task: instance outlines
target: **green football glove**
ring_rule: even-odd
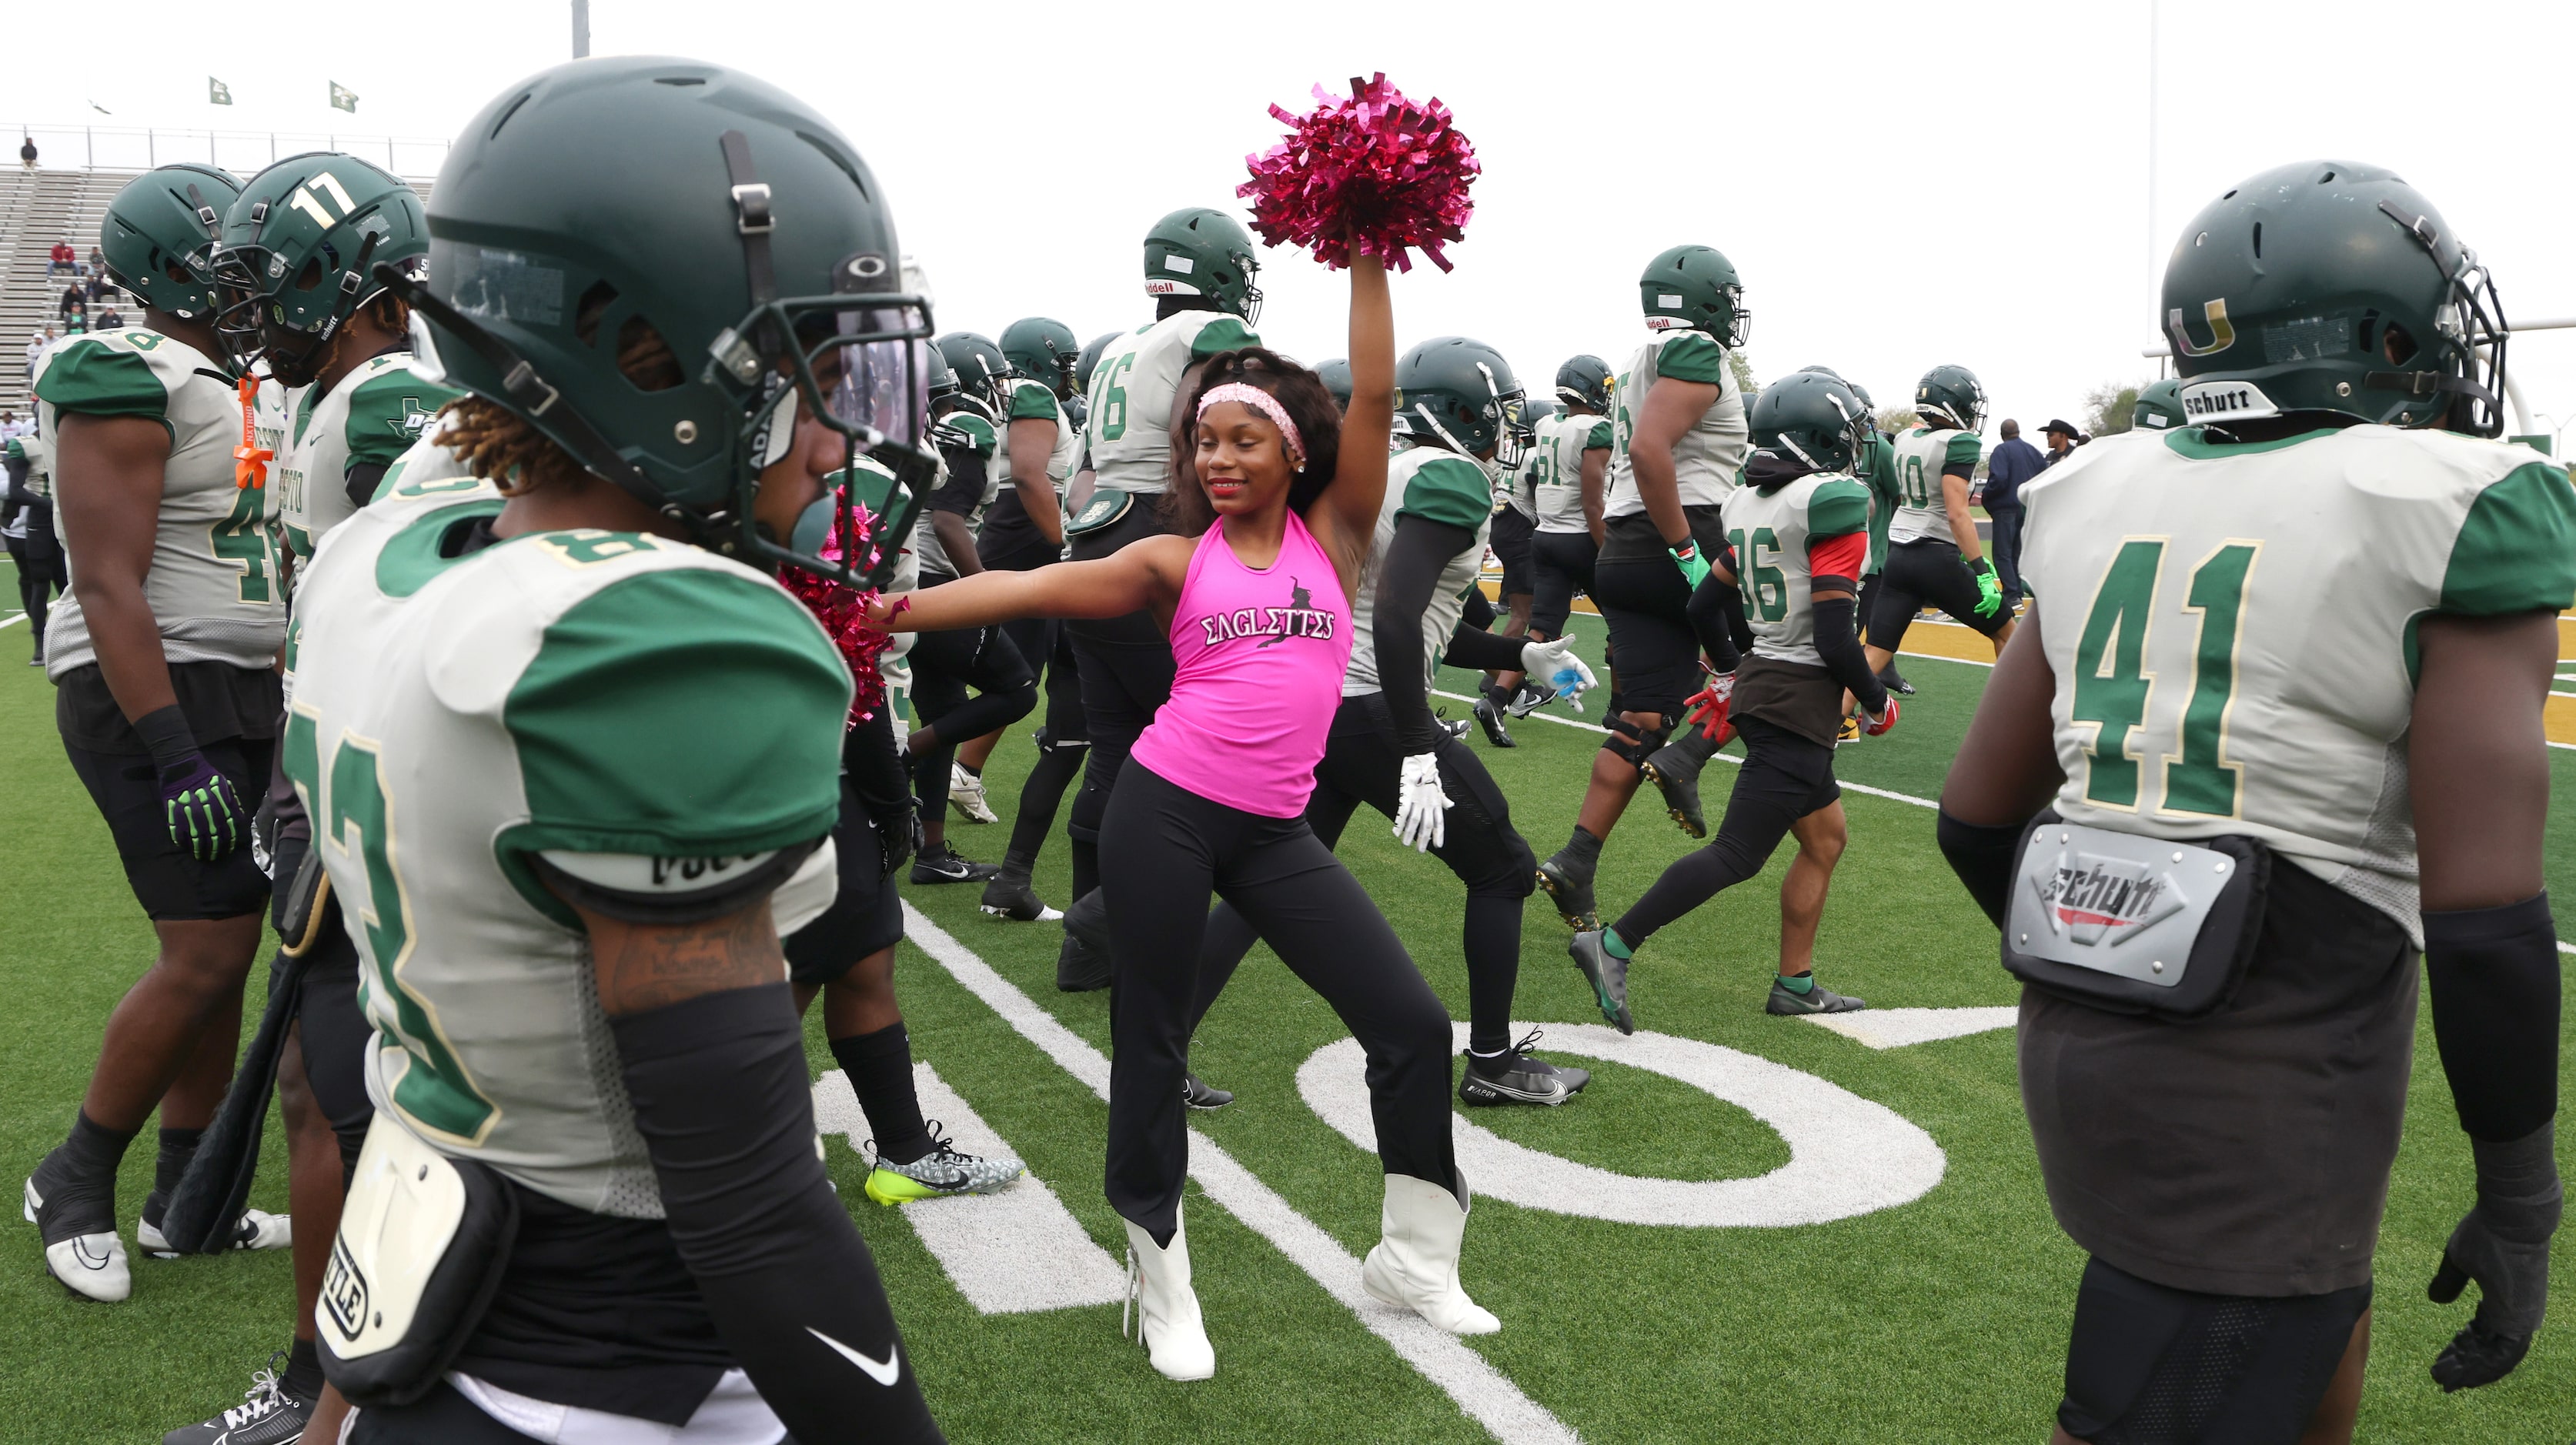
[[[1668,550],[1682,572],[1688,588],[1694,591],[1711,570],[1710,564],[1701,556],[1694,540],[1687,540]]]
[[[1976,582],[1979,598],[1975,611],[1980,618],[1992,618],[2003,608],[2004,598],[1999,579],[1989,558],[1981,556],[1968,566]]]

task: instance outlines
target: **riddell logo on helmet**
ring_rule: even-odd
[[[2277,406],[2253,383],[2236,380],[2190,383],[2181,389],[2179,399],[2186,417],[2195,422],[2264,418],[2280,414]]]

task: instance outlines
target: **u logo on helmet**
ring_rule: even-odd
[[[2204,317],[2211,334],[2211,343],[2204,347],[2194,345],[2189,336],[2181,307],[2169,309],[2168,324],[2179,356],[2196,358],[2224,351],[2233,345],[2236,337],[2227,313],[2225,298],[2217,298],[2204,303]]]

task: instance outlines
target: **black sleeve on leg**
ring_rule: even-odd
[[[2024,824],[1979,825],[1963,822],[1943,810],[1937,814],[1936,838],[1939,848],[1974,901],[1998,928],[2002,926],[2010,891],[2013,869]]]
[[[636,1119],[654,1167],[672,1240],[699,1287],[726,1347],[800,1445],[940,1439],[901,1343],[873,1260],[827,1181],[815,1131],[802,1035],[786,983],[710,994],[611,1023]]]
[[[1854,630],[1855,601],[1848,597],[1813,601],[1814,646],[1833,680],[1850,691],[1868,714],[1883,714],[1887,701],[1885,689],[1867,663],[1866,654]],[[1825,589],[1829,583],[1849,591],[1853,584],[1843,578],[1816,578],[1811,585]]]
[[[2561,967],[2553,918],[2545,891],[2520,902],[2487,909],[2422,913],[2426,970],[2438,1048],[2464,1131],[2474,1139],[2499,1142],[2525,1137],[2555,1115],[2559,1066]]]
[[[1413,756],[1434,751],[1443,733],[1429,706],[1429,680],[1423,676],[1424,641],[1423,618],[1448,562],[1476,543],[1474,532],[1409,514],[1400,518],[1381,566],[1373,607],[1372,642],[1380,685],[1404,755]]]
[[[1744,618],[1740,588],[1714,570],[1695,587],[1685,610],[1694,635],[1714,666],[1721,673],[1732,673],[1739,664],[1741,651],[1734,637],[1740,627],[1749,635],[1749,622]]]

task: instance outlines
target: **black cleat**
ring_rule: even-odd
[[[1232,1103],[1236,1097],[1235,1093],[1210,1086],[1193,1073],[1186,1073],[1185,1078],[1183,1101],[1188,1110],[1211,1111],[1222,1108]]]
[[[959,855],[952,846],[943,842],[936,852],[926,849],[915,858],[911,866],[910,881],[918,885],[988,882],[998,877],[1001,869],[996,865],[976,863]]]
[[[1553,1106],[1564,1103],[1588,1084],[1590,1075],[1585,1069],[1554,1066],[1531,1053],[1543,1034],[1535,1029],[1499,1056],[1485,1060],[1468,1051],[1458,1090],[1460,1101],[1472,1106],[1520,1105]]]
[[[1900,695],[1909,696],[1915,695],[1916,691],[1915,687],[1902,677],[1892,663],[1876,675],[1881,684],[1889,691]]]
[[[1006,865],[999,875],[986,884],[980,903],[981,912],[1017,922],[1054,921],[1063,918],[1062,912],[1048,906],[1035,894],[1028,873],[1015,873]]]
[[[294,1445],[302,1439],[315,1402],[300,1399],[283,1387],[278,1356],[271,1356],[269,1367],[256,1372],[243,1404],[225,1409],[203,1422],[173,1430],[164,1437],[163,1445]]]
[[[1670,816],[1686,835],[1697,840],[1708,835],[1699,795],[1698,779],[1708,757],[1716,751],[1707,738],[1694,726],[1649,756],[1644,766],[1644,775],[1658,786]]]
[[[1599,929],[1593,888],[1594,865],[1569,856],[1568,850],[1561,850],[1537,866],[1537,884],[1549,894],[1566,925],[1578,930]]]
[[[1627,973],[1632,960],[1618,958],[1606,949],[1603,932],[1596,929],[1577,932],[1569,941],[1568,952],[1592,988],[1603,1017],[1625,1034],[1634,1034],[1633,1019],[1627,1001]]]
[[[1487,697],[1479,697],[1472,705],[1473,716],[1491,746],[1499,748],[1513,748],[1517,745],[1504,725],[1503,712]]]
[[[1775,977],[1765,1009],[1770,1015],[1797,1016],[1841,1013],[1861,1010],[1866,1007],[1865,1001],[1859,998],[1835,994],[1818,983],[1812,986],[1809,992],[1801,994],[1789,989]]]
[[[1524,682],[1507,707],[1508,716],[1516,719],[1525,718],[1538,709],[1554,701],[1558,694],[1555,689]]]

